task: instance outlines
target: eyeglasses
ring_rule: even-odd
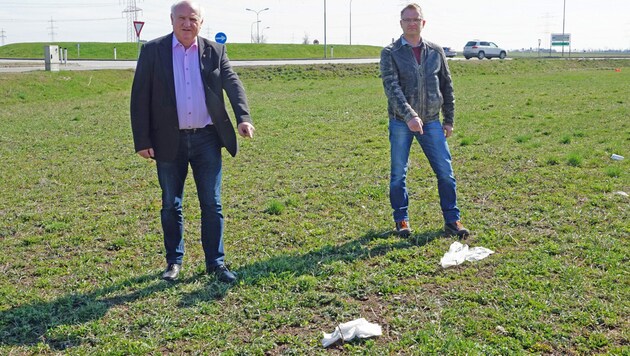
[[[413,23],[419,24],[424,20],[421,18],[406,18],[401,20],[403,21],[403,22],[408,24]]]

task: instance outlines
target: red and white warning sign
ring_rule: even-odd
[[[140,21],[135,21],[133,22],[136,34],[139,39],[140,35],[140,34],[144,24],[144,22]]]

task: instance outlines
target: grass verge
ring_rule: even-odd
[[[164,264],[159,217],[159,192],[154,165],[133,154],[127,108],[132,71],[118,71],[0,74],[0,182],[0,242],[5,250],[0,256],[0,346],[1,354],[107,353],[116,354],[178,353],[273,354],[627,354],[629,336],[628,197],[616,192],[630,192],[629,160],[612,161],[612,152],[628,157],[630,61],[521,61],[452,63],[457,99],[456,130],[450,141],[464,221],[473,232],[469,245],[491,247],[497,253],[482,261],[442,270],[438,262],[453,240],[441,238],[441,218],[434,178],[418,146],[413,147],[409,177],[413,234],[408,240],[393,236],[388,198],[389,152],[385,101],[376,65],[238,68],[249,95],[257,130],[255,140],[243,141],[239,157],[225,159],[224,190],[227,259],[242,279],[230,288],[203,274],[203,252],[198,241],[199,213],[192,179],[186,187],[186,258],[181,282],[167,283],[158,279]],[[323,331],[331,332],[336,324],[362,317],[383,326],[383,337],[339,344],[324,352],[320,344]]]

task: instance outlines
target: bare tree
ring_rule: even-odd
[[[308,33],[305,32],[304,36],[302,40],[302,44],[309,44],[310,42],[309,36]]]

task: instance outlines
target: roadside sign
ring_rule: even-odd
[[[226,34],[222,32],[218,32],[215,36],[215,40],[216,42],[221,44],[225,44],[227,40],[227,38]]]
[[[569,46],[570,44],[570,34],[551,34],[551,45],[554,46]]]
[[[140,36],[140,34],[144,24],[144,22],[138,21],[133,21],[133,23],[137,37],[139,38]]]

